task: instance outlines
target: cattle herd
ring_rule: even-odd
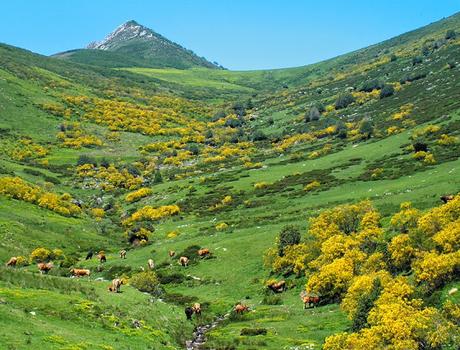
[[[318,296],[308,296],[304,290],[299,296],[304,304],[304,308],[318,306],[320,299]],[[191,320],[194,314],[200,316],[202,311],[201,304],[195,302],[193,305],[185,307],[185,311],[186,319]],[[275,293],[281,293],[287,290],[286,280],[282,280],[280,281],[274,281],[267,285],[268,288]],[[89,269],[79,268],[70,268],[69,270],[71,277],[76,278],[85,277],[85,276],[89,277],[91,273]],[[113,293],[119,293],[122,285],[125,283],[123,279],[119,278],[114,278],[106,290]],[[41,274],[47,274],[53,267],[53,262],[40,262],[36,264],[38,269]],[[242,303],[237,303],[233,308],[233,312],[240,314],[250,311],[249,307]],[[203,259],[212,255],[208,248],[202,248],[197,251],[197,255]],[[101,250],[95,255],[101,264],[107,262],[107,257],[104,251]],[[190,260],[187,256],[180,256],[178,260],[178,264],[184,267],[188,267]],[[11,257],[5,265],[9,267],[15,267],[18,263],[18,257]],[[150,258],[147,262],[147,268],[152,271],[155,267],[154,260]],[[120,259],[127,259],[127,250],[123,249],[119,251]],[[93,250],[89,250],[87,254],[85,260],[89,260],[93,258],[94,254]],[[171,259],[176,256],[176,252],[171,250],[167,253]],[[449,200],[448,196],[442,196],[442,200]]]

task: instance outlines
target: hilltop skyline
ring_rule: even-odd
[[[52,0],[38,5],[23,1],[5,4],[4,11],[11,14],[0,23],[0,41],[46,55],[50,55],[72,49],[85,47],[90,42],[100,40],[124,22],[132,19],[140,23],[197,54],[233,70],[244,70],[278,68],[300,66],[320,61],[373,44],[449,16],[460,10],[460,4],[456,1],[444,1],[442,5],[429,1],[406,1],[402,3],[396,1],[380,4],[356,1],[351,4],[343,4],[337,0],[314,4],[291,0],[288,4],[280,4],[275,1],[263,2],[255,1],[249,2],[237,1],[216,3],[207,0],[193,1],[149,2],[138,0],[126,5],[120,2],[99,1],[95,4],[85,0],[62,3]],[[39,25],[45,21],[47,26]]]

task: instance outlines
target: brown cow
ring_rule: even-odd
[[[118,293],[120,292],[120,288],[123,283],[123,280],[118,278],[113,280],[112,279],[112,283],[108,288],[108,290],[111,292]]]
[[[72,268],[70,271],[73,276],[77,277],[90,276],[90,270],[88,269],[86,269]]]
[[[249,311],[249,307],[246,305],[240,303],[238,304],[234,307],[234,311],[238,314],[244,314],[242,313],[247,312]]]
[[[52,262],[46,263],[40,262],[42,263],[38,263],[37,266],[40,272],[40,273],[45,274],[49,272],[54,266]]]
[[[205,248],[201,249],[198,250],[198,255],[203,258],[204,257],[208,256],[209,254],[210,256],[210,252],[209,249]]]
[[[152,270],[154,269],[155,265],[153,259],[148,259],[148,260],[147,264],[149,269]]]
[[[170,258],[174,257],[176,253],[176,252],[172,250],[169,250],[168,254]]]
[[[315,307],[319,304],[320,300],[320,297],[318,296],[309,296],[304,290],[300,295],[301,299],[304,304],[304,309],[306,309],[308,304],[309,309],[311,307]]]
[[[187,267],[189,262],[189,258],[184,256],[183,256],[179,258],[179,261],[178,261],[181,266]]]
[[[120,258],[125,259],[126,259],[126,257],[127,251],[124,249],[119,252],[120,256]]]
[[[441,201],[445,204],[454,199],[454,195],[444,195],[440,197]]]
[[[275,293],[279,293],[283,292],[287,289],[285,280],[281,280],[281,281],[273,283],[269,285],[268,284],[268,288],[272,290]]]
[[[13,267],[17,265],[18,259],[17,257],[11,257],[7,263],[6,262],[6,266],[11,266]]]
[[[103,263],[107,261],[107,259],[104,251],[100,251],[97,256],[101,264],[102,263]]]
[[[194,303],[192,307],[194,313],[198,315],[201,315],[201,305],[198,303]]]

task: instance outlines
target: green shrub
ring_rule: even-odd
[[[456,34],[455,30],[448,30],[445,35],[445,39],[448,40],[454,39],[456,38]]]
[[[312,121],[316,121],[320,119],[321,114],[316,106],[312,106],[314,107],[311,107],[307,114],[305,116],[305,121],[308,122]]]
[[[157,273],[160,283],[163,284],[171,284],[169,283],[175,284],[179,284],[183,282],[186,278],[187,277],[180,273],[165,274],[160,272]]]
[[[186,296],[179,293],[168,293],[163,296],[163,300],[166,302],[171,303],[178,305],[188,305],[193,303],[197,301],[198,299],[197,297],[193,296]]]
[[[360,88],[359,91],[371,92],[373,90],[377,89],[381,89],[384,87],[384,83],[379,79],[372,79],[364,82]]]
[[[77,166],[79,166],[87,164],[91,164],[95,166],[97,166],[97,162],[94,158],[84,154],[83,154],[79,156],[77,160]]]
[[[102,276],[106,279],[110,280],[112,279],[121,277],[123,275],[127,275],[129,276],[132,272],[132,268],[131,266],[123,265],[113,265],[108,268],[108,269],[103,271]]]
[[[153,271],[145,271],[138,273],[134,274],[130,279],[130,284],[140,291],[152,294],[157,295],[161,294],[160,282],[156,275]]]
[[[262,300],[262,304],[267,305],[280,305],[283,303],[281,297],[277,295],[269,294],[271,295],[265,295],[263,299]]]
[[[240,334],[242,336],[249,336],[266,335],[267,333],[267,329],[265,328],[242,328]]]
[[[382,99],[386,97],[392,96],[393,95],[395,91],[393,86],[391,85],[385,85],[380,92],[380,98]]]
[[[265,140],[268,138],[262,130],[255,130],[252,135],[252,140],[255,141],[260,141]]]
[[[344,93],[339,95],[335,103],[335,108],[337,109],[341,109],[345,108],[349,105],[353,103],[355,100],[355,99],[351,93]]]

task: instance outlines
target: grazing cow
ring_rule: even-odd
[[[93,250],[92,250],[88,251],[88,252],[85,260],[89,260],[92,259],[92,258],[94,254]]]
[[[123,280],[118,278],[113,280],[111,286],[109,286],[108,290],[115,293],[119,293],[120,292],[120,288],[123,283]]]
[[[273,283],[269,285],[268,286],[269,290],[270,289],[275,293],[279,293],[284,292],[287,288],[285,280],[281,280],[281,281]]]
[[[198,303],[194,303],[192,307],[194,313],[198,315],[201,315],[201,305]]]
[[[72,268],[70,271],[73,276],[77,277],[90,276],[90,270],[86,269]]]
[[[97,256],[100,262],[101,263],[105,263],[107,261],[106,256],[104,251],[100,251]]]
[[[304,309],[307,309],[307,304],[309,308],[311,307],[315,307],[319,304],[320,300],[320,297],[318,296],[309,296],[304,290],[300,295],[301,299],[304,304]]]
[[[198,255],[203,258],[204,257],[208,256],[209,254],[210,256],[210,252],[209,249],[205,248],[198,250]]]
[[[454,195],[444,195],[440,197],[441,201],[445,204],[454,199]]]
[[[176,252],[172,250],[171,249],[168,253],[169,257],[171,258],[175,256]]]
[[[185,311],[186,316],[187,320],[191,320],[192,318],[192,316],[194,312],[192,307],[186,307],[184,311]]]
[[[147,264],[149,269],[152,270],[154,269],[155,265],[153,259],[148,259],[148,260]]]
[[[45,274],[49,272],[53,267],[53,263],[52,262],[46,263],[40,262],[42,263],[38,263],[37,266],[40,272],[40,273]]]
[[[124,249],[119,252],[120,256],[120,258],[125,259],[126,259],[126,257],[127,251]]]
[[[189,262],[189,258],[182,256],[181,258],[180,256],[179,263],[180,265],[186,267],[187,267]]]
[[[6,266],[13,266],[13,267],[17,265],[18,259],[17,257],[11,257],[7,263],[6,262]]]
[[[238,314],[244,314],[242,313],[247,312],[249,311],[249,307],[247,305],[241,304],[240,303],[238,304],[234,307],[234,311]]]

